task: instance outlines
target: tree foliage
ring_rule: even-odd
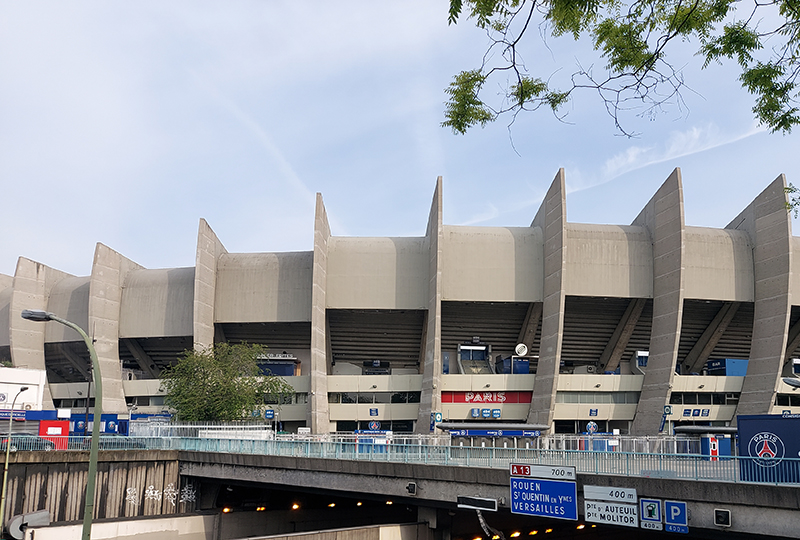
[[[259,345],[217,343],[212,347],[200,351],[190,350],[184,352],[177,364],[162,374],[162,383],[167,393],[166,404],[175,409],[179,420],[194,422],[203,421],[235,421],[249,417],[252,411],[263,409],[265,396],[282,396],[294,394],[293,388],[280,377],[262,374],[258,362],[265,355],[265,348]]]
[[[679,42],[689,42],[702,59],[704,68],[713,63],[736,62],[740,70],[739,82],[754,96],[753,114],[758,121],[774,132],[788,133],[800,120],[797,80],[800,69],[800,0],[653,0],[633,1],[611,0],[450,0],[449,21],[452,25],[465,16],[486,31],[491,42],[479,68],[461,72],[448,87],[444,126],[462,134],[476,124],[484,125],[504,114],[511,114],[512,122],[519,112],[546,108],[563,118],[563,106],[580,90],[588,89],[599,94],[618,131],[630,136],[622,124],[622,113],[629,111],[651,116],[669,105],[682,106],[683,73],[666,53],[679,53]],[[578,65],[565,88],[557,88],[549,82],[550,74],[530,74],[537,66],[523,61],[521,52],[523,40],[536,26],[542,38],[567,36],[577,40],[587,36],[606,63],[603,69]],[[490,80],[501,87],[499,98],[490,103],[481,96]]]

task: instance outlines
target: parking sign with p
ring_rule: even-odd
[[[687,503],[679,501],[664,501],[664,510],[665,530],[668,532],[688,533],[688,518]]]

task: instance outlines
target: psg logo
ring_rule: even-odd
[[[770,432],[762,432],[753,436],[750,441],[748,447],[748,451],[749,455],[756,458],[755,463],[763,467],[773,467],[780,463],[784,456],[785,452],[785,448],[781,439],[776,435]]]

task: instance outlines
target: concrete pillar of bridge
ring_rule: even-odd
[[[565,245],[566,214],[565,179],[564,169],[560,169],[550,187],[531,225],[541,229],[543,241],[543,299],[540,348],[531,404],[528,415],[528,423],[552,425],[560,367],[565,305],[565,293],[563,285],[566,252]]]
[[[676,168],[633,222],[633,226],[642,226],[648,231],[653,247],[653,310],[649,357],[639,401],[631,429],[631,435],[653,435],[658,433],[665,405],[669,401],[676,366],[683,313],[684,289],[684,262],[685,228],[681,170]]]
[[[772,408],[780,381],[787,344],[792,302],[792,250],[794,243],[791,228],[791,216],[787,209],[786,180],[782,174],[775,180],[735,219],[726,228],[746,231],[753,247],[754,307],[753,329],[749,363],[735,414],[768,414]]]
[[[316,197],[312,282],[311,331],[310,391],[307,424],[315,434],[329,433],[330,429],[329,410],[327,392],[327,380],[329,360],[328,355],[327,304],[326,296],[327,286],[328,245],[331,237],[331,232],[322,196],[317,192]]]
[[[419,411],[415,429],[416,433],[431,433],[431,417],[433,413],[441,412],[441,380],[442,372],[441,341],[442,260],[443,230],[442,205],[442,177],[438,177],[432,203],[425,237],[429,251],[428,278],[428,299],[426,325],[424,336],[422,367],[423,377]]]
[[[124,414],[128,412],[123,388],[119,352],[120,311],[123,285],[129,272],[144,268],[99,242],[96,247],[89,289],[88,310],[88,326],[86,330],[93,339],[103,379],[103,413]]]

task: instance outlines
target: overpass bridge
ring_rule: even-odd
[[[797,483],[742,481],[742,457],[710,462],[708,456],[622,452],[455,447],[442,445],[378,445],[317,441],[265,441],[174,437],[138,440],[146,449],[101,452],[96,507],[99,521],[223,511],[225,505],[233,512],[220,516],[220,538],[244,537],[269,531],[277,535],[295,531],[316,523],[327,527],[368,524],[355,518],[354,508],[343,508],[358,502],[373,508],[373,516],[427,523],[442,540],[471,540],[479,529],[475,511],[465,511],[456,506],[459,496],[497,500],[497,513],[482,512],[487,525],[495,530],[560,528],[597,525],[597,529],[631,537],[635,530],[587,521],[584,504],[588,488],[606,487],[625,494],[635,490],[635,497],[685,503],[688,528],[693,537],[757,538],[762,537],[800,538],[800,490]],[[10,516],[47,508],[56,524],[79,520],[81,482],[85,482],[85,451],[32,452],[19,451],[13,458],[10,470],[9,496]],[[541,517],[511,513],[511,463],[546,465],[575,471],[577,521],[568,522]],[[340,501],[336,515],[302,524],[287,505],[299,494],[315,499],[321,513],[324,500]],[[723,528],[714,524],[716,509],[729,510],[732,526]],[[636,529],[636,535],[649,538],[667,534]],[[786,461],[800,467],[800,459]]]

